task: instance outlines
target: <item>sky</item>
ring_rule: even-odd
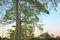
[[[50,10],[50,14],[48,15],[41,15],[41,19],[44,25],[44,27],[43,25],[44,31],[48,31],[48,32],[53,34],[57,36],[57,35],[60,36],[60,4],[59,2],[57,9],[57,10],[56,12],[53,8]]]
[[[41,21],[43,22],[44,25],[43,25],[44,32],[49,32],[50,34],[53,34],[57,36],[60,36],[60,3],[58,4],[57,11],[55,11],[53,8],[51,10],[49,10],[50,11],[50,14],[49,15],[44,15],[43,14],[39,16],[41,17]],[[5,25],[3,29],[5,34],[4,34],[6,36],[6,33],[7,33],[6,29],[10,29],[12,25],[14,25],[14,23],[13,24]],[[0,34],[1,34],[0,36],[2,35],[2,27],[0,27]],[[0,18],[3,17],[0,15]],[[37,31],[36,32],[37,32]],[[36,34],[37,34],[37,33]]]

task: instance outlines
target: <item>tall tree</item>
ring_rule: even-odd
[[[21,21],[20,22],[21,18],[20,17],[20,21],[19,18],[18,7],[18,1],[20,0],[15,0],[15,4],[16,10],[16,27],[15,36],[14,40],[21,40],[21,23],[20,25]]]
[[[27,7],[27,5],[24,5],[23,3],[21,7],[22,8],[21,11],[23,12],[21,14],[24,14],[22,15],[23,17],[22,17],[22,22],[24,22],[25,25],[25,32],[24,33],[25,33],[24,38],[25,38],[25,40],[26,40],[26,23],[30,22],[30,23],[33,22],[33,23],[35,22],[38,21],[38,16],[40,13],[38,13],[37,12],[35,13],[35,11],[37,11],[37,9],[33,9],[34,10],[30,9],[30,7]],[[43,10],[46,10],[45,12],[47,12],[48,10],[45,9],[45,8],[43,8],[44,9],[40,8],[39,10],[44,12]],[[14,19],[15,17],[14,18],[12,17],[12,18],[10,18],[10,16],[8,16],[8,14],[6,14],[6,17],[8,17],[9,19]],[[32,8],[36,8],[31,6]],[[23,7],[25,7],[25,9]],[[42,9],[42,10],[40,10],[40,9]],[[49,13],[46,13],[49,14]],[[42,4],[41,5],[42,5]],[[23,5],[24,5],[24,6]],[[23,6],[23,7],[22,6]],[[20,9],[20,8],[19,9]],[[8,11],[7,11],[8,12]],[[36,14],[37,13],[37,14]],[[15,14],[14,15],[15,15]]]

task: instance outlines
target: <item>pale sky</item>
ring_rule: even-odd
[[[50,15],[41,15],[41,20],[43,21],[44,25],[44,27],[43,27],[45,31],[49,31],[47,32],[60,36],[60,4],[59,2],[57,9],[57,11],[53,11],[55,10],[53,9],[50,10]]]

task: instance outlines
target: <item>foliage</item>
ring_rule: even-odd
[[[15,34],[14,30],[11,29],[7,31],[9,31],[8,35],[9,33],[10,35],[10,40],[13,40],[14,38],[14,32]]]
[[[22,40],[24,40],[24,37],[26,35],[27,38],[27,40],[29,40],[34,37],[34,30],[35,30],[35,25],[33,25],[31,26],[31,25],[29,25],[27,26],[27,30],[26,31],[28,32],[26,34],[24,34],[24,29],[25,28],[24,25],[21,26],[21,38],[22,38]],[[14,34],[16,33],[14,32],[16,30],[10,29],[8,30],[8,34],[10,34],[10,40],[13,40],[14,39]],[[15,28],[15,26],[12,27]],[[41,28],[40,31],[42,31]],[[26,35],[27,34],[27,35]]]
[[[32,4],[30,2],[25,3],[25,2],[19,4],[19,11],[18,12],[19,12],[19,16],[21,16],[21,19],[20,20],[21,20],[21,24],[22,26],[21,27],[23,27],[23,28],[21,28],[21,31],[24,31],[20,33],[23,35],[23,37],[22,38],[24,38],[24,36],[27,34],[24,34],[27,31],[27,29],[29,30],[28,32],[30,32],[29,34],[30,34],[31,38],[33,34],[30,34],[33,29],[31,29],[31,26],[28,25],[32,25],[36,23],[38,23],[39,19],[38,17],[40,15],[40,12],[47,12],[48,10],[47,10],[44,8],[44,5],[41,4],[41,3],[38,3],[38,1],[37,1],[37,4],[34,4],[34,3]],[[9,19],[14,21],[16,20],[16,14],[15,14],[15,6],[13,6],[11,8],[6,11],[6,14],[5,17],[4,17],[5,19]],[[40,6],[41,8],[38,8],[39,6],[37,4],[40,4],[41,6]],[[26,27],[25,27],[25,24],[26,24]],[[24,24],[23,26],[22,24]],[[46,13],[49,14],[49,13]],[[26,28],[26,31],[25,28]],[[11,15],[9,16],[9,15]],[[33,2],[33,1],[32,1]],[[28,5],[29,4],[29,5]],[[42,7],[43,7],[43,8]],[[20,17],[19,18],[20,18]],[[33,27],[33,26],[32,26]],[[27,27],[28,27],[28,28]],[[30,28],[29,27],[30,27]],[[29,28],[29,29],[28,28]],[[23,29],[23,30],[22,30]]]
[[[32,40],[60,40],[60,37],[59,36],[53,37],[49,34],[48,33],[48,32],[44,33],[43,33],[39,36],[41,37],[36,37],[30,39]]]
[[[0,40],[8,40],[10,39],[6,37],[2,38],[0,36]]]

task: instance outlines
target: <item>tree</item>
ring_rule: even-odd
[[[56,36],[55,40],[56,38],[56,40],[60,40],[60,36]]]
[[[16,27],[15,36],[14,40],[21,40],[21,23],[20,25],[21,21],[20,22],[21,18],[20,19],[19,21],[19,17],[18,13],[19,15],[18,10],[18,0],[15,0],[15,4],[16,10]]]
[[[48,33],[47,31],[46,33],[44,33],[41,35],[40,36],[46,39],[52,38],[51,37]]]
[[[23,4],[20,5],[23,6],[24,8],[21,7],[22,9],[19,8],[22,12],[20,15],[22,15],[23,17],[22,17],[22,22],[26,24],[26,21],[28,23],[31,24],[32,21],[34,23],[38,21],[38,16],[40,13],[36,14],[37,12],[35,13],[35,11],[37,11],[37,10],[39,11],[37,8],[33,10],[30,7],[35,8],[35,7],[33,6],[34,7],[30,6],[30,7],[27,7],[27,5],[26,6]],[[42,8],[40,8],[41,10],[39,10],[47,13],[48,12],[49,15],[49,13],[48,10],[46,10],[45,8],[42,9]],[[15,19],[15,17],[14,18],[13,17],[11,18],[8,16],[8,14],[5,15],[6,17],[4,17],[9,19]],[[26,25],[25,25],[25,35],[26,35]],[[41,4],[42,6],[45,7]],[[15,14],[13,15],[14,16]],[[24,8],[26,8],[24,9]],[[26,9],[26,11],[25,10]],[[30,10],[28,11],[28,10]],[[34,11],[34,10],[36,10]],[[27,37],[25,36],[25,37]],[[28,8],[28,9],[27,9]],[[14,10],[14,9],[13,10]],[[44,11],[45,10],[45,11]],[[8,12],[8,11],[7,11]],[[13,11],[14,12],[14,11]],[[26,11],[27,11],[27,12]],[[30,12],[31,11],[31,12]],[[34,11],[34,12],[33,11]],[[26,12],[26,13],[25,12]],[[13,13],[12,13],[13,14]],[[27,14],[28,13],[28,14]],[[33,14],[32,13],[33,13]],[[21,20],[21,19],[20,19]],[[21,24],[20,24],[21,25]],[[27,25],[28,25],[28,24]]]

